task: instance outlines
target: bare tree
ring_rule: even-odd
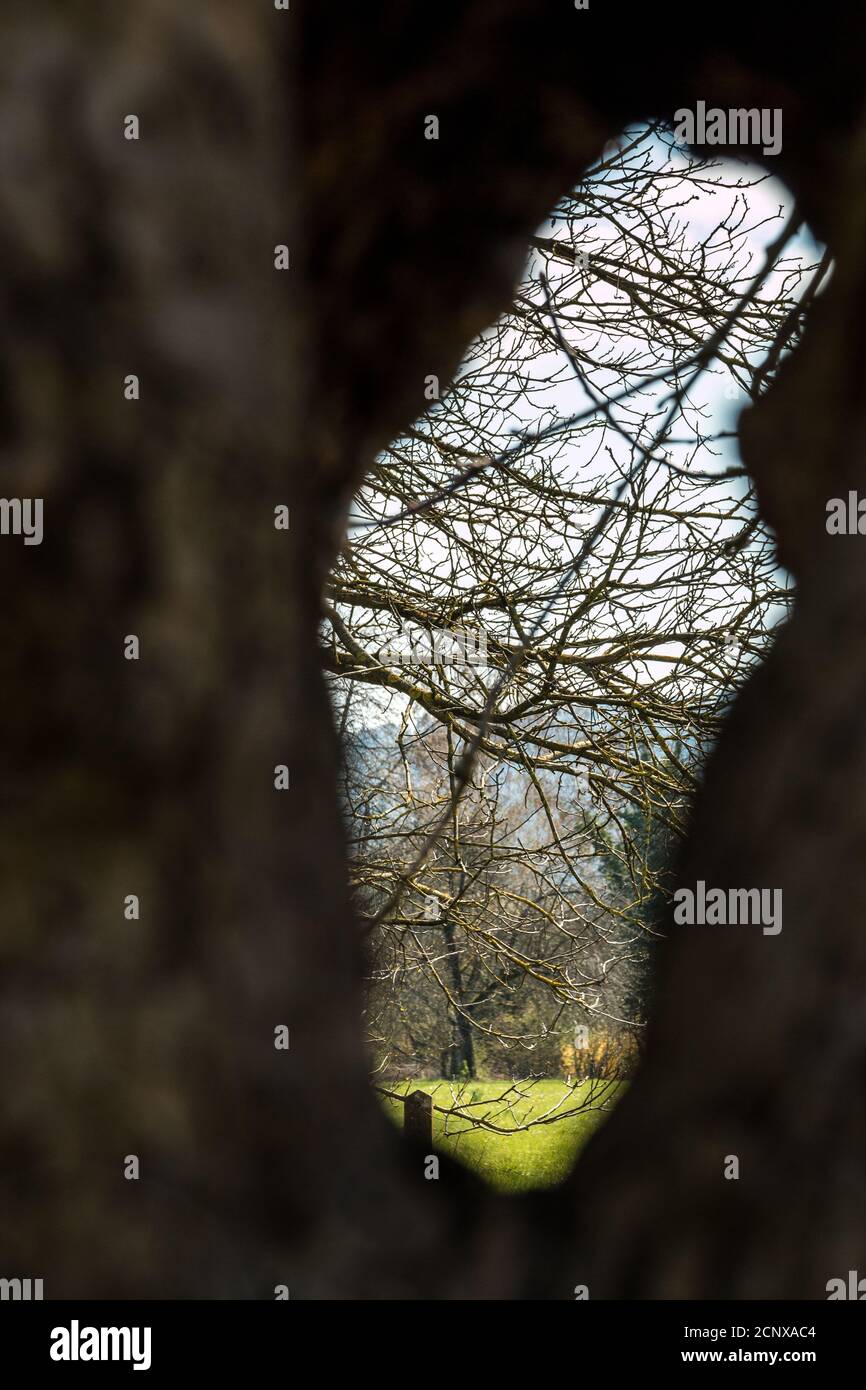
[[[4,306],[2,426],[6,497],[45,499],[44,546],[0,537],[3,775],[0,835],[0,1045],[5,1077],[0,1113],[3,1268],[43,1274],[47,1296],[269,1296],[278,1281],[300,1296],[569,1297],[578,1278],[595,1296],[824,1296],[827,1278],[858,1266],[866,1238],[861,1190],[866,1138],[860,1095],[866,892],[864,557],[858,539],[826,534],[826,501],[861,486],[864,447],[863,14],[831,3],[818,25],[779,27],[777,13],[751,5],[705,35],[689,24],[624,23],[620,6],[539,6],[520,0],[414,7],[389,0],[370,10],[295,0],[288,12],[265,6],[10,2],[0,20]],[[741,452],[798,593],[793,617],[726,713],[702,782],[678,871],[682,880],[781,885],[786,903],[783,935],[681,931],[664,942],[646,1064],[568,1182],[544,1198],[506,1202],[444,1161],[440,1183],[422,1181],[423,1156],[399,1141],[370,1092],[362,1027],[362,937],[351,910],[337,792],[338,748],[320,665],[321,591],[341,540],[341,517],[375,457],[423,411],[425,378],[451,379],[468,344],[508,306],[527,245],[546,214],[631,120],[659,119],[709,96],[735,107],[784,108],[786,137],[776,163],[802,218],[835,258],[793,352],[738,423]],[[537,703],[544,678],[522,644],[506,658],[506,631],[493,646]],[[607,736],[599,774],[621,762],[624,794],[636,780],[635,760]],[[719,1176],[724,1153],[740,1152],[748,1182],[725,1184]],[[560,287],[550,272],[551,308],[570,342]],[[790,1065],[804,1033],[815,1042],[807,1068]],[[138,110],[141,140],[124,141],[124,116]],[[123,661],[127,634],[141,635],[140,663]],[[122,1179],[127,1154],[141,1158],[140,1182]],[[275,1026],[291,1027],[291,1051],[273,1049]],[[140,401],[123,399],[128,374],[141,375]],[[291,768],[291,791],[275,790],[274,766]],[[276,506],[290,506],[291,531],[274,530]],[[488,718],[483,740],[510,745]],[[694,355],[717,352],[718,327]],[[773,373],[786,327],[764,362]],[[458,787],[475,760],[458,758]]]
[[[450,389],[378,461],[353,510],[348,541],[329,584],[324,660],[336,677],[334,697],[356,726],[347,792],[354,879],[372,923],[375,990],[371,1018],[377,1069],[437,1058],[443,1075],[475,1074],[476,1043],[495,1069],[497,1051],[528,1075],[561,1071],[560,1049],[582,1024],[643,1031],[647,1012],[634,983],[658,934],[647,914],[668,858],[657,846],[682,836],[689,797],[727,705],[789,606],[790,592],[745,474],[730,450],[732,406],[767,388],[769,355],[784,334],[791,343],[829,264],[786,244],[782,207],[766,209],[765,176],[695,160],[656,125],[625,136],[554,210],[548,234],[533,237],[528,269],[508,312],[473,344]],[[455,764],[477,740],[472,776],[456,784]]]

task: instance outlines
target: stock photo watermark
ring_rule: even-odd
[[[24,546],[41,545],[43,537],[43,499],[39,498],[10,499],[2,498],[0,502],[0,536],[12,535],[23,537]]]
[[[43,1301],[43,1279],[19,1278],[0,1278],[0,1301]]]
[[[764,935],[778,935],[782,929],[782,889],[707,888],[704,880],[698,880],[695,889],[679,888],[673,893],[674,921],[679,925],[762,925]]]
[[[148,1327],[112,1327],[80,1326],[78,1319],[73,1319],[69,1326],[56,1326],[51,1333],[50,1357],[54,1361],[118,1361],[131,1362],[134,1370],[148,1370],[151,1365],[151,1347],[152,1329]]]
[[[419,628],[403,621],[399,633],[390,638],[379,650],[379,658],[385,665],[424,666],[487,667],[487,633],[483,630]]]
[[[828,1301],[848,1300],[853,1301],[866,1301],[866,1277],[861,1278],[857,1270],[849,1270],[846,1278],[840,1277],[831,1278],[825,1285]]]
[[[866,535],[866,498],[860,499],[856,490],[850,490],[846,498],[830,498],[826,504],[826,530],[829,535]]]
[[[674,132],[676,140],[693,146],[712,145],[730,146],[734,145],[759,146],[766,157],[780,154],[782,147],[782,108],[731,108],[727,110],[713,107],[707,108],[706,102],[701,100],[696,103],[695,109],[681,108],[674,113]]]

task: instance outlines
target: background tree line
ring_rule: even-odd
[[[790,347],[828,265],[807,241],[782,242],[762,267],[760,249],[785,220],[758,175],[692,160],[661,127],[638,127],[613,143],[532,240],[527,269],[510,310],[474,343],[444,395],[379,458],[353,507],[348,537],[328,584],[324,654],[347,751],[343,786],[355,890],[366,922],[370,963],[367,1022],[375,1077],[629,1075],[641,1050],[667,867],[685,823],[689,799],[732,694],[767,645],[791,598],[748,479],[729,448],[737,405],[767,389],[767,355]],[[487,648],[483,662],[451,660],[436,634],[451,632]]]

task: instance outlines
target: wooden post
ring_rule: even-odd
[[[420,1090],[416,1090],[406,1097],[404,1104],[404,1135],[425,1145],[428,1150],[432,1149],[432,1096]]]

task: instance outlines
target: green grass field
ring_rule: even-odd
[[[402,1094],[420,1089],[432,1094],[434,1146],[463,1162],[499,1190],[513,1192],[554,1185],[567,1174],[579,1150],[613,1106],[625,1082],[585,1082],[572,1089],[559,1080],[529,1082],[485,1081],[466,1082],[426,1081],[393,1084],[385,1088]],[[496,1125],[498,1129],[509,1130],[526,1121],[566,1114],[554,1123],[535,1124],[532,1128],[508,1135],[473,1127],[463,1115],[443,1115],[434,1108],[456,1106],[469,1107],[468,1113]],[[382,1102],[394,1122],[402,1127],[402,1103],[385,1096]],[[601,1107],[574,1113],[587,1103]]]

